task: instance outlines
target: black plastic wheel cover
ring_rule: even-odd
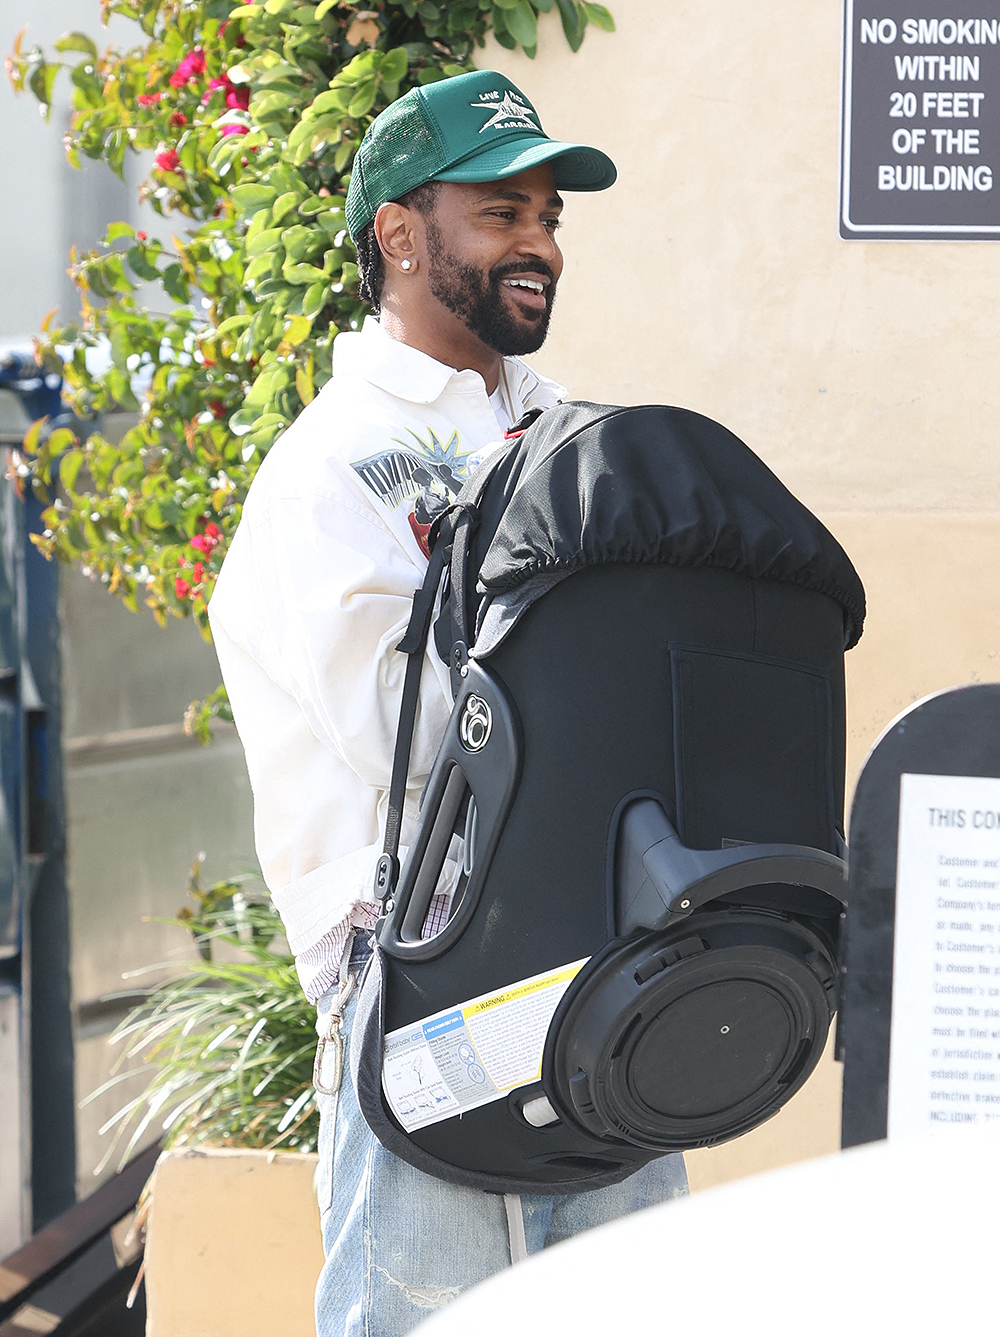
[[[562,1118],[590,1132],[665,1151],[715,1144],[749,1130],[775,1113],[806,1080],[822,1053],[834,1009],[835,970],[826,944],[806,926],[788,917],[740,909],[693,916],[682,926],[612,947],[576,978],[553,1020],[542,1070]]]

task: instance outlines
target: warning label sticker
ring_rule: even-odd
[[[501,1098],[511,1090],[538,1080],[549,1022],[566,988],[589,958],[534,976],[438,1013],[385,1035],[382,1089],[399,1123],[408,1133]]]

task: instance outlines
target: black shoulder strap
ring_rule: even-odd
[[[406,631],[396,648],[408,656],[399,713],[388,800],[383,849],[375,873],[375,896],[383,905],[393,893],[399,872],[398,850],[410,755],[419,699],[419,690],[424,658],[435,601],[442,576],[450,555],[455,528],[464,514],[472,509],[460,503],[448,508],[437,517],[430,531],[431,555],[423,581],[414,593],[410,617]]]

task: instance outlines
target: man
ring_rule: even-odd
[[[358,249],[362,293],[379,317],[336,339],[332,379],[270,451],[254,482],[210,607],[214,637],[253,785],[257,850],[265,878],[281,913],[304,989],[318,1003],[320,1032],[335,1053],[352,1017],[351,989],[375,920],[372,878],[380,847],[405,661],[396,651],[427,561],[427,532],[434,507],[452,497],[477,461],[527,409],[554,405],[565,393],[517,358],[542,346],[563,261],[556,239],[564,190],[607,188],[616,171],[604,153],[548,139],[526,97],[498,73],[476,72],[413,90],[375,119],[358,151],[347,201],[348,226]],[[619,1186],[577,1195],[506,1200],[426,1177],[377,1144],[359,1115],[349,1078],[321,1064],[320,1205],[327,1262],[316,1296],[320,1337],[405,1334],[433,1309],[508,1263],[523,1234],[528,1252],[686,1189],[681,1158],[664,1157]],[[451,708],[447,669],[431,650],[424,666],[401,840],[412,835],[418,800]],[[449,910],[443,896],[436,906],[438,928]]]

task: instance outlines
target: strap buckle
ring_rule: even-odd
[[[394,854],[384,853],[379,858],[376,865],[374,879],[374,885],[375,899],[381,903],[383,915],[389,907],[388,903],[394,894],[399,872],[399,860]]]

